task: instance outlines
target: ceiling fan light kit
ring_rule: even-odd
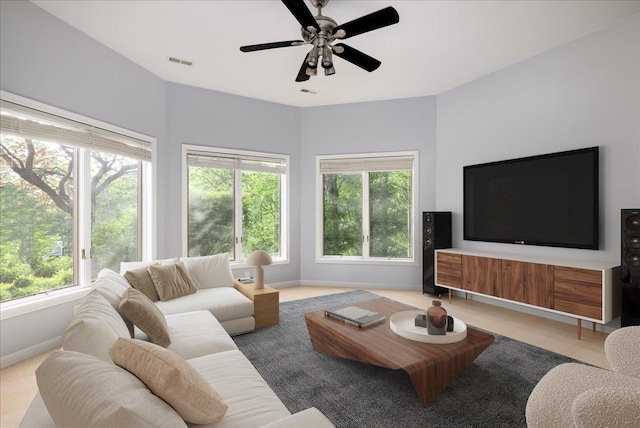
[[[299,82],[308,80],[312,76],[316,76],[319,62],[326,76],[335,74],[333,54],[369,72],[374,71],[381,65],[380,61],[358,50],[343,43],[332,44],[337,40],[341,40],[391,25],[399,22],[399,15],[393,7],[388,7],[340,25],[330,17],[322,15],[322,9],[328,4],[330,0],[310,0],[311,4],[319,10],[317,16],[313,16],[303,0],[281,0],[301,25],[302,40],[295,40],[249,45],[240,47],[241,52],[252,52],[262,50],[293,46],[313,45],[303,62],[295,80]]]

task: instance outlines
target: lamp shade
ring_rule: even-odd
[[[246,260],[246,264],[249,266],[259,266],[268,265],[272,264],[272,259],[270,255],[266,252],[261,250],[257,250],[252,252]]]

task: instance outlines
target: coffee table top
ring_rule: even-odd
[[[398,302],[386,299],[378,299],[369,301],[355,303],[354,306],[382,313],[387,316],[386,321],[366,328],[358,328],[339,321],[326,317],[323,310],[312,312],[305,314],[305,319],[310,330],[323,332],[332,348],[339,349],[345,358],[353,359],[375,365],[392,369],[405,369],[412,365],[421,364],[426,360],[436,363],[463,355],[476,348],[485,348],[494,341],[493,335],[468,326],[466,339],[450,344],[433,344],[414,341],[398,335],[391,330],[388,319],[397,312],[415,309],[414,307]],[[354,358],[345,354],[354,354]]]

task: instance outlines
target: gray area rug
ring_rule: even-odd
[[[541,377],[558,364],[574,361],[570,358],[495,334],[496,341],[477,358],[473,364],[455,380],[427,407],[422,406],[407,374],[400,370],[394,371],[319,353],[312,349],[304,318],[306,312],[380,298],[365,291],[354,291],[284,303],[280,304],[280,324],[234,338],[239,348],[250,360],[277,395],[292,413],[311,407],[318,407],[337,427],[525,427],[525,404],[530,393]]]

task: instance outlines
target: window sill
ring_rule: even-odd
[[[0,304],[0,320],[3,320],[26,314],[58,305],[83,298],[89,293],[90,288],[83,286],[76,286],[61,290],[57,290],[46,293],[28,297],[21,298],[14,301],[4,302]]]
[[[413,267],[419,264],[413,259],[399,259],[377,258],[346,257],[338,256],[326,256],[315,259],[318,264],[339,264],[362,265],[369,265],[402,266]]]

